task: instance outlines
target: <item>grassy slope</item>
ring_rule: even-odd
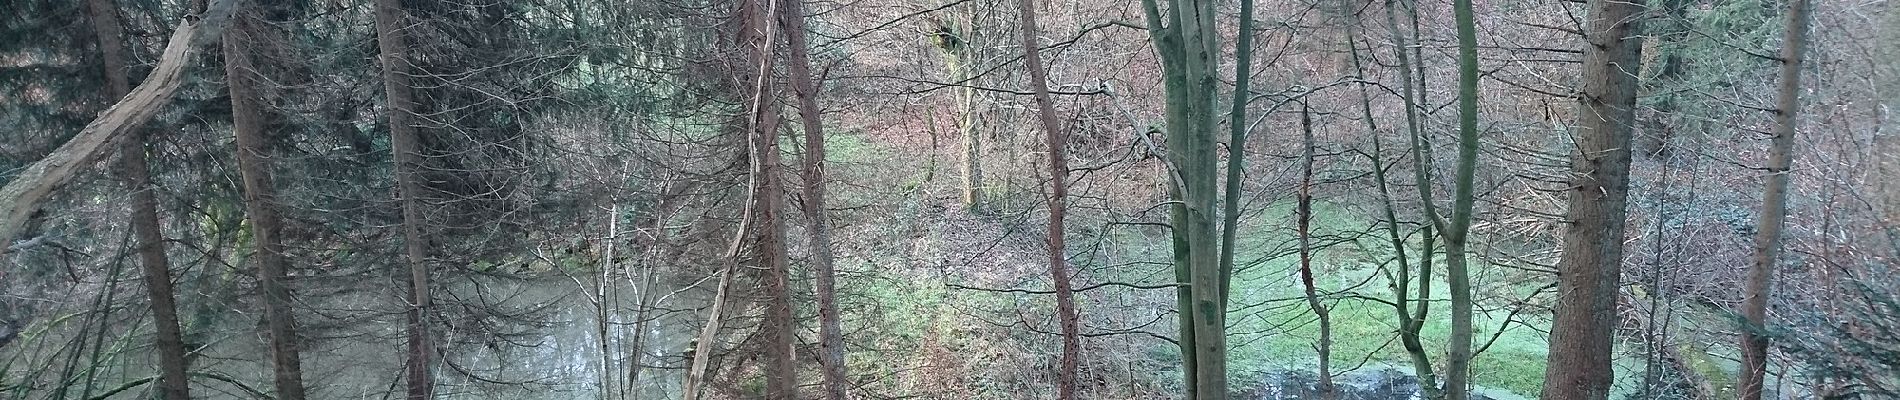
[[[915,226],[923,230],[921,243],[880,245],[878,252],[857,257],[868,262],[846,268],[868,273],[854,288],[865,308],[846,308],[846,319],[861,322],[854,336],[878,338],[852,353],[852,367],[884,370],[880,383],[913,393],[925,393],[940,385],[953,385],[978,398],[1009,395],[1007,385],[976,376],[954,382],[923,382],[903,372],[932,358],[932,348],[966,353],[962,357],[991,352],[1000,343],[989,339],[1021,339],[1020,334],[985,332],[1000,328],[971,320],[969,315],[1009,308],[1037,309],[1042,304],[1033,299],[964,290],[947,290],[938,279],[913,279],[935,261],[927,253],[958,253],[944,236],[969,219],[941,226],[915,191],[932,184],[924,181],[926,165],[861,135],[849,134],[830,137],[833,164],[841,179],[862,179],[841,187],[839,207],[868,203],[886,207],[889,213],[869,217],[892,227]],[[1318,325],[1300,297],[1303,291],[1296,277],[1297,257],[1287,252],[1292,244],[1291,205],[1276,205],[1254,217],[1244,226],[1238,262],[1255,264],[1236,273],[1235,311],[1230,314],[1234,381],[1247,382],[1246,376],[1274,369],[1313,367]],[[1335,371],[1342,372],[1357,367],[1409,369],[1408,360],[1395,341],[1394,311],[1388,305],[1338,294],[1326,301],[1333,310]],[[1536,393],[1541,383],[1546,344],[1542,334],[1515,324],[1473,362],[1475,383],[1519,393]],[[1388,299],[1392,294],[1378,268],[1391,251],[1382,238],[1372,236],[1318,251],[1314,266],[1323,292],[1349,290],[1358,295]],[[1370,221],[1357,211],[1319,203],[1314,220],[1315,233],[1323,235],[1365,230]],[[1435,360],[1441,358],[1449,323],[1442,274],[1434,283],[1434,310],[1424,332],[1425,343]],[[1164,260],[1166,247],[1148,243],[1166,237],[1117,230],[1109,234],[1110,248],[1125,249],[1125,257]],[[1152,380],[1165,387],[1176,380],[1165,367],[1179,361],[1177,352],[1165,342],[1145,341],[1152,347],[1125,351],[1158,368]],[[1113,270],[1110,276],[1080,277],[1096,281],[1149,282],[1167,277],[1150,265]],[[1505,310],[1476,317],[1480,344],[1491,338],[1503,321]],[[1120,294],[1105,291],[1084,294],[1083,305],[1121,301]],[[949,281],[966,281],[956,270],[937,278]],[[933,180],[951,180],[944,163]],[[1163,300],[1172,293],[1152,291],[1140,294]],[[977,373],[975,366],[963,362],[961,373]],[[1044,289],[1030,277],[1024,288]],[[1536,288],[1511,289],[1512,296]],[[904,174],[890,174],[900,164]],[[928,361],[942,368],[944,360]],[[1171,332],[1166,326],[1151,330]]]
[[[1312,265],[1322,296],[1331,291],[1325,302],[1331,310],[1334,339],[1332,360],[1337,374],[1362,364],[1369,368],[1393,367],[1409,371],[1409,360],[1395,339],[1397,326],[1393,307],[1354,295],[1390,300],[1393,292],[1380,268],[1392,268],[1390,244],[1376,235],[1317,250]],[[1317,362],[1318,320],[1302,301],[1303,288],[1297,279],[1298,255],[1287,254],[1236,273],[1236,308],[1230,316],[1237,346],[1233,350],[1236,373],[1263,371],[1276,368],[1312,368]],[[1476,384],[1521,393],[1536,393],[1541,385],[1547,343],[1542,334],[1514,322],[1490,347],[1473,360],[1473,377]],[[1289,249],[1294,238],[1291,229],[1264,229],[1259,225],[1287,225],[1280,221],[1292,221],[1291,206],[1275,206],[1258,216],[1242,242],[1240,262]],[[1422,333],[1424,344],[1435,361],[1441,360],[1450,321],[1444,303],[1446,296],[1442,262],[1434,268],[1439,274],[1433,285],[1433,308]],[[1315,205],[1314,235],[1326,235],[1365,230],[1370,222],[1351,211],[1323,203]],[[1483,346],[1503,325],[1508,309],[1475,315],[1477,345]],[[1513,297],[1537,288],[1509,289]],[[1484,274],[1484,267],[1473,265],[1475,274]],[[1532,320],[1541,326],[1549,321]]]

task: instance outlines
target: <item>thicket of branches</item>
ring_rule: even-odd
[[[1740,0],[1425,2],[1402,0],[714,1],[238,0],[232,27],[197,44],[172,95],[102,149],[44,197],[0,206],[31,213],[0,255],[0,397],[26,399],[176,396],[187,383],[194,397],[295,397],[292,385],[314,397],[785,398],[814,390],[829,398],[1225,398],[1263,391],[1276,371],[1315,369],[1314,396],[1338,396],[1333,379],[1362,369],[1397,368],[1424,383],[1422,397],[1465,399],[1472,384],[1558,398],[1723,398],[1773,395],[1842,398],[1900,397],[1900,270],[1891,107],[1900,106],[1899,18],[1883,3]],[[18,0],[0,28],[0,182],[11,187],[127,98],[110,80],[118,72],[135,87],[153,76],[175,30],[210,19],[203,0]],[[282,246],[289,314],[268,313],[268,246]],[[159,298],[174,300],[182,364],[164,361],[165,336]],[[239,149],[245,99],[259,106],[261,146]],[[277,339],[302,353],[301,371],[287,379]],[[139,235],[143,194],[157,215],[156,238]],[[125,166],[131,153],[149,160],[149,185]],[[399,123],[416,132],[416,152],[400,151]],[[392,105],[393,87],[413,94],[413,104]],[[269,192],[246,187],[267,171]]]

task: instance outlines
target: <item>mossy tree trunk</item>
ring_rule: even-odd
[[[1472,355],[1473,325],[1473,309],[1467,248],[1475,198],[1475,181],[1476,157],[1479,145],[1477,113],[1479,75],[1475,26],[1475,14],[1471,0],[1455,0],[1453,5],[1458,37],[1459,71],[1459,141],[1454,176],[1451,218],[1438,229],[1445,243],[1447,283],[1451,321],[1447,342],[1445,382],[1448,400],[1466,400],[1469,396],[1469,366]]]
[[[1160,56],[1164,79],[1170,192],[1175,271],[1179,285],[1177,311],[1181,324],[1181,336],[1177,340],[1182,348],[1188,400],[1226,399],[1227,393],[1224,292],[1219,255],[1217,174],[1215,141],[1216,119],[1215,103],[1218,59],[1216,2],[1205,0],[1170,0],[1165,10],[1155,0],[1142,1],[1151,38]]]
[[[1399,269],[1395,277],[1395,308],[1399,322],[1400,342],[1411,360],[1415,374],[1420,381],[1421,395],[1428,400],[1443,399],[1444,393],[1439,387],[1435,367],[1421,340],[1423,325],[1429,313],[1435,239],[1433,227],[1437,217],[1436,204],[1432,196],[1432,173],[1428,166],[1429,150],[1424,141],[1420,103],[1425,95],[1413,72],[1422,69],[1416,52],[1407,49],[1417,49],[1416,12],[1413,5],[1387,0],[1385,16],[1392,42],[1400,44],[1394,51],[1402,87],[1400,92],[1405,109],[1407,138],[1413,161],[1415,187],[1426,218],[1434,222],[1424,225],[1416,275],[1412,273],[1398,227],[1397,213],[1393,208],[1390,190],[1383,175],[1383,168],[1376,169],[1382,195],[1386,197],[1385,207],[1389,239],[1394,247]],[[1411,32],[1400,24],[1397,15],[1402,6],[1414,22]],[[1375,155],[1382,155],[1382,142],[1374,134]],[[1416,277],[1417,299],[1409,299],[1414,275]],[[1371,122],[1370,100],[1365,100],[1366,119]]]

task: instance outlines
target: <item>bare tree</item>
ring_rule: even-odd
[[[819,89],[812,71],[805,19],[804,0],[783,0],[783,10],[778,15],[788,48],[787,63],[789,79],[797,98],[805,149],[801,173],[804,185],[803,211],[809,224],[808,236],[814,270],[819,317],[819,360],[823,373],[825,399],[844,400],[849,384],[846,380],[845,351],[837,299],[836,278],[831,230],[826,214],[825,165],[826,149],[821,108],[817,100]]]
[[[1066,255],[1063,226],[1067,212],[1066,202],[1068,185],[1067,144],[1066,132],[1060,127],[1047,81],[1047,74],[1042,62],[1036,12],[1034,0],[1019,0],[1021,42],[1024,49],[1024,63],[1029,75],[1041,127],[1045,134],[1050,177],[1049,208],[1050,215],[1047,237],[1049,263],[1048,267],[1057,300],[1057,315],[1062,333],[1063,345],[1057,383],[1058,399],[1075,399],[1077,366],[1079,354],[1079,323]]]
[[[1329,310],[1321,301],[1312,267],[1314,255],[1313,237],[1311,227],[1313,199],[1315,145],[1310,108],[1302,103],[1301,117],[1302,139],[1300,162],[1301,178],[1296,200],[1297,235],[1300,279],[1304,290],[1304,296],[1309,308],[1317,318],[1319,337],[1315,347],[1318,357],[1316,386],[1322,399],[1332,399],[1336,396],[1330,361],[1332,354],[1332,320]]]
[[[1239,224],[1242,175],[1245,168],[1246,145],[1249,126],[1246,122],[1247,107],[1252,96],[1250,92],[1252,65],[1254,0],[1241,0],[1235,55],[1235,86],[1230,103],[1228,150],[1228,156],[1225,174],[1224,198],[1221,227],[1219,262],[1221,280],[1222,310],[1227,309],[1230,302],[1231,286]]]
[[[1423,327],[1429,314],[1435,236],[1431,233],[1434,225],[1428,222],[1423,228],[1416,275],[1418,298],[1413,301],[1408,294],[1412,286],[1411,265],[1405,251],[1405,243],[1399,232],[1399,223],[1393,197],[1382,167],[1374,169],[1384,207],[1388,236],[1394,250],[1399,269],[1393,279],[1400,340],[1413,365],[1414,373],[1420,380],[1421,394],[1428,400],[1442,399],[1444,394],[1437,384],[1438,380],[1430,356],[1425,350],[1421,339]],[[1392,43],[1400,44],[1394,50],[1401,87],[1400,91],[1410,152],[1413,157],[1414,181],[1424,214],[1435,223],[1437,212],[1436,204],[1431,194],[1431,170],[1424,167],[1429,149],[1423,143],[1422,111],[1419,105],[1424,95],[1422,84],[1414,75],[1415,67],[1424,61],[1416,57],[1418,45],[1416,29],[1408,31],[1398,21],[1399,2],[1388,0],[1385,4],[1385,17]],[[1383,144],[1374,128],[1373,140],[1375,165],[1383,165]],[[1368,121],[1373,121],[1369,96],[1362,93],[1364,112]],[[1407,3],[1406,8],[1415,29],[1417,19],[1416,10]]]
[[[980,210],[984,202],[984,172],[982,156],[983,141],[976,128],[978,113],[977,109],[978,91],[974,84],[973,63],[977,61],[975,44],[977,24],[977,5],[952,6],[937,22],[937,31],[931,33],[932,40],[940,52],[952,84],[957,85],[949,89],[953,92],[955,126],[960,142],[960,173],[962,180],[961,194],[963,205],[967,210]]]
[[[1218,400],[1227,398],[1227,386],[1224,293],[1218,254],[1216,174],[1214,133],[1216,117],[1214,100],[1219,48],[1214,0],[1170,0],[1165,14],[1157,0],[1142,1],[1149,34],[1160,57],[1164,80],[1170,194],[1175,273],[1177,284],[1177,312],[1181,327],[1177,340],[1182,350],[1188,400]]]
[[[1458,124],[1459,136],[1452,209],[1449,221],[1439,220],[1437,215],[1432,215],[1445,244],[1447,284],[1451,322],[1447,343],[1445,382],[1447,400],[1464,400],[1470,396],[1469,378],[1473,336],[1472,315],[1473,309],[1467,248],[1475,200],[1475,172],[1479,147],[1478,124],[1478,64],[1475,14],[1471,0],[1455,0],[1453,5],[1458,34],[1459,74]]]

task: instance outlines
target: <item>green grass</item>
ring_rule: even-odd
[[[889,157],[889,151],[870,142],[863,132],[855,131],[845,131],[831,126],[827,131],[825,139],[826,145],[826,161],[837,163],[865,163],[884,159]],[[787,150],[803,144],[802,137],[797,144],[788,143],[784,145]]]
[[[1316,281],[1331,315],[1333,339],[1331,363],[1336,374],[1364,363],[1367,368],[1394,368],[1411,371],[1410,360],[1396,339],[1396,312],[1390,305],[1353,296],[1364,296],[1392,300],[1392,291],[1378,264],[1391,256],[1390,244],[1381,236],[1375,236],[1315,251],[1313,267]],[[1231,371],[1238,377],[1274,369],[1309,369],[1317,367],[1318,322],[1303,298],[1303,286],[1298,279],[1298,256],[1283,256],[1236,273],[1234,307],[1230,314]],[[1514,323],[1485,351],[1472,360],[1472,378],[1476,384],[1521,394],[1536,394],[1541,387],[1547,344],[1539,334]],[[1433,361],[1441,365],[1450,323],[1442,261],[1438,261],[1432,289],[1432,307],[1421,338]],[[1340,207],[1316,203],[1312,229],[1316,236],[1363,230],[1369,222]],[[1291,243],[1292,229],[1266,230],[1253,225],[1239,245],[1240,262]],[[1474,315],[1476,347],[1491,339],[1504,321],[1504,310],[1495,315]],[[1256,220],[1289,226],[1292,220],[1290,206],[1274,206]],[[1268,301],[1266,305],[1245,306]]]
[[[1317,324],[1302,297],[1303,289],[1297,278],[1297,256],[1283,255],[1236,272],[1234,310],[1230,312],[1230,374],[1236,390],[1245,390],[1260,373],[1278,369],[1310,369],[1316,366]],[[1332,312],[1334,372],[1346,371],[1362,364],[1368,369],[1389,368],[1411,371],[1410,360],[1396,341],[1395,311],[1390,305],[1351,296],[1355,295],[1391,300],[1392,293],[1380,268],[1393,251],[1381,232],[1317,251],[1314,266],[1317,280]],[[914,348],[930,337],[951,349],[977,349],[989,343],[971,342],[968,322],[955,316],[973,311],[1014,309],[1025,306],[1009,296],[948,290],[933,280],[908,280],[895,276],[882,276],[854,289],[870,307],[855,312],[847,311],[847,318],[874,323],[855,335],[880,338],[876,348]],[[1472,361],[1474,383],[1523,395],[1539,392],[1547,347],[1543,338],[1531,330],[1515,324]],[[1244,264],[1293,245],[1291,202],[1271,205],[1243,225],[1237,259]],[[1076,259],[1078,264],[1135,259],[1166,262],[1168,249],[1166,233],[1153,230],[1115,228],[1093,233],[1108,236],[1113,257]],[[829,161],[867,166],[887,164],[895,154],[857,132],[828,135]],[[1431,315],[1421,335],[1434,362],[1442,364],[1449,322],[1442,262],[1437,261]],[[1316,204],[1313,230],[1321,236],[1363,231],[1373,222],[1360,210],[1323,203]],[[1150,365],[1160,366],[1149,379],[1165,386],[1179,386],[1177,366],[1181,357],[1177,348],[1157,340],[1151,347],[1127,350],[1144,355]],[[1095,279],[1128,282],[1168,282],[1173,278],[1165,265],[1143,264],[1096,271]],[[1489,340],[1503,322],[1504,310],[1495,315],[1475,315],[1477,346]],[[852,353],[853,367],[901,368],[902,359],[876,359],[876,352]],[[1520,297],[1536,287],[1483,288],[1499,296]],[[1157,299],[1173,297],[1169,291],[1146,292]],[[1172,321],[1161,321],[1157,331],[1172,332]],[[1031,300],[1040,304],[1053,308],[1053,298]],[[1498,284],[1505,279],[1485,279],[1479,283]],[[915,357],[900,351],[886,356]],[[1509,394],[1490,392],[1493,397],[1510,398]],[[1274,299],[1264,306],[1242,307]],[[892,263],[903,257],[880,257]],[[1101,296],[1105,293],[1083,293],[1083,297]]]

